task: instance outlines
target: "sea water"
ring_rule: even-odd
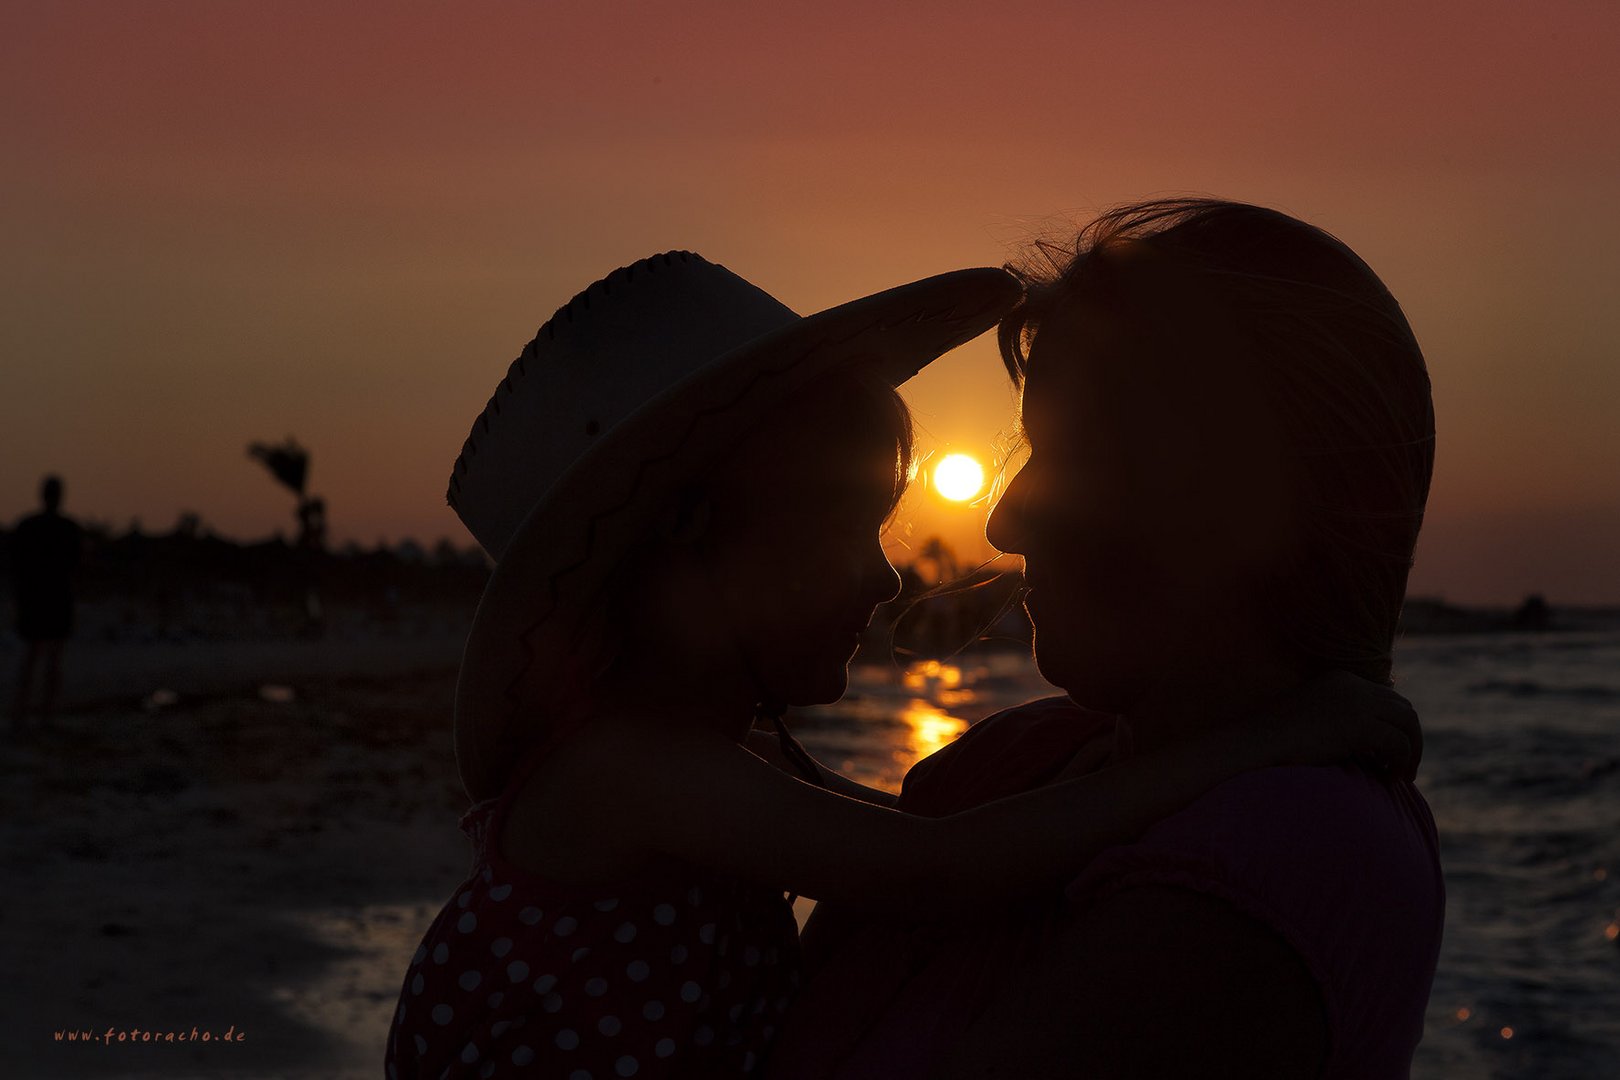
[[[1620,631],[1582,633],[1488,634],[1408,638],[1396,651],[1396,685],[1420,710],[1426,744],[1417,784],[1436,816],[1448,898],[1445,933],[1422,1041],[1411,1072],[1417,1078],[1620,1078]],[[951,741],[973,721],[1011,703],[1055,693],[1025,656],[1003,653],[898,669],[856,667],[849,696],[837,706],[794,714],[795,729],[813,754],[864,782],[895,791],[909,765]]]

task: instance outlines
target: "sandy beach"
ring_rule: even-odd
[[[6,968],[15,973],[1,1003],[10,1077],[376,1077],[403,966],[426,923],[468,868],[469,851],[455,821],[466,801],[455,775],[449,728],[459,637],[426,640],[244,643],[83,649],[70,657],[70,702],[54,730],[0,746],[0,817],[4,851]],[[175,703],[153,707],[151,693],[170,689]]]

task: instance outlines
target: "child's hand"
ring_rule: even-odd
[[[1337,763],[1348,759],[1371,760],[1401,779],[1413,781],[1422,753],[1422,734],[1418,714],[1406,698],[1392,689],[1337,669],[1319,677],[1285,696],[1267,710],[1262,728],[1271,764],[1311,765]]]

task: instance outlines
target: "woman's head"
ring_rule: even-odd
[[[909,412],[896,391],[885,383],[848,373],[821,380],[759,420],[723,461],[669,500],[664,513],[626,562],[601,606],[613,659],[607,678],[652,668],[694,685],[723,689],[742,685],[757,699],[783,704],[810,704],[836,700],[845,689],[849,661],[875,607],[898,593],[898,577],[880,547],[880,531],[900,499],[910,471],[913,438]]]
[[[1148,681],[1184,657],[1260,649],[1303,673],[1338,667],[1387,683],[1392,643],[1432,473],[1434,420],[1424,359],[1399,305],[1363,260],[1330,234],[1273,210],[1216,200],[1177,199],[1123,207],[1092,222],[1069,250],[1038,244],[1046,266],[1024,268],[1027,298],[1000,326],[1000,344],[1009,372],[1024,388],[1023,418],[1032,456],[991,517],[991,540],[1027,557],[1039,660],[1047,676],[1094,704],[1124,708]]]

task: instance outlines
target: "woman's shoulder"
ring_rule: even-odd
[[[1139,886],[1172,886],[1213,896],[1270,927],[1298,953],[1321,986],[1340,1051],[1357,1040],[1398,1055],[1416,1045],[1438,957],[1444,921],[1445,889],[1433,816],[1415,785],[1350,765],[1263,768],[1234,776],[1149,829],[1138,841],[1105,850],[1065,890],[1071,914],[1081,919],[1098,902]]]
[[[1256,768],[1226,779],[1179,811],[1155,823],[1136,842],[1110,849],[1083,872],[1075,886],[1117,875],[1129,866],[1149,867],[1168,863],[1197,869],[1262,890],[1281,904],[1296,896],[1314,903],[1328,890],[1346,898],[1373,893],[1388,894],[1393,902],[1409,902],[1428,892],[1443,899],[1438,837],[1431,811],[1416,785],[1352,764]]]
[[[1076,752],[1089,741],[1112,730],[1113,716],[1080,706],[1067,696],[1053,696],[1019,704],[996,712],[973,724],[955,741],[914,765],[904,779],[899,808],[908,812],[938,817],[1045,784],[1068,764]]]

